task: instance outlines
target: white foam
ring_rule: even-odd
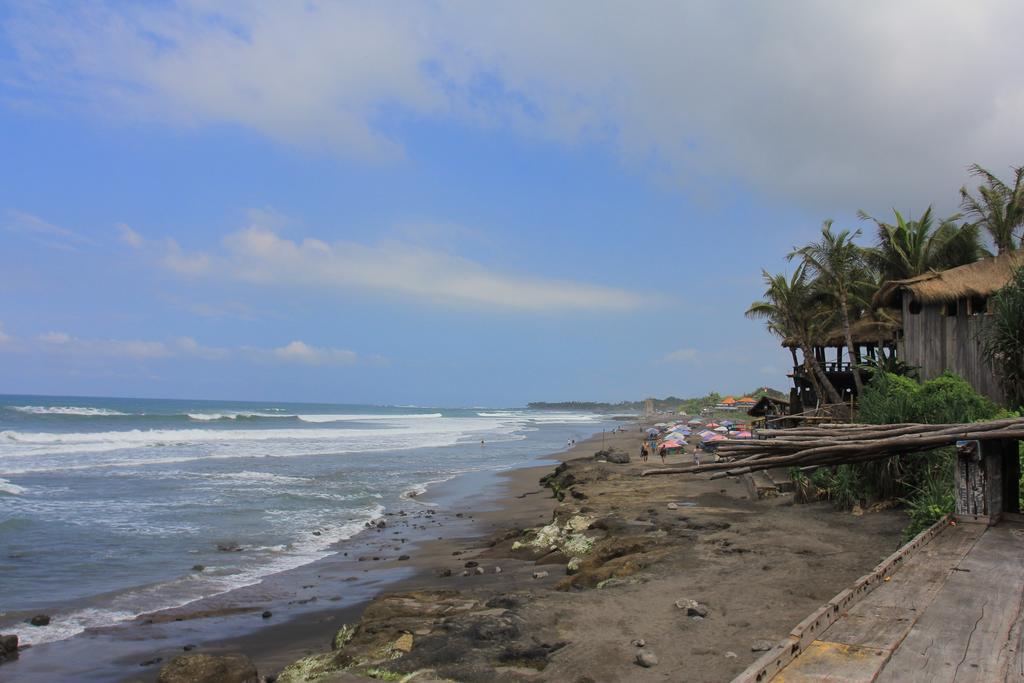
[[[0,478],[0,494],[21,495],[27,492],[25,488],[12,483],[5,479]]]
[[[58,433],[6,431],[0,432],[0,458],[6,458],[5,471],[10,474],[52,470],[176,463],[208,458],[271,457],[351,453],[450,446],[479,440],[498,441],[523,438],[521,426],[514,422],[489,419],[452,417],[381,422],[378,428],[355,428],[337,427],[270,429],[164,429]]]
[[[64,415],[87,416],[125,416],[131,414],[114,410],[91,407],[67,406],[11,406],[11,410],[32,414],[47,414]]]
[[[13,624],[4,627],[4,631],[17,633],[20,642],[26,645],[35,645],[67,639],[88,629],[105,627],[131,620],[140,614],[182,607],[202,599],[220,595],[236,589],[257,584],[265,577],[302,566],[337,553],[330,546],[354,536],[364,529],[365,523],[382,515],[385,509],[381,504],[352,511],[354,518],[338,526],[312,524],[321,535],[317,536],[310,531],[286,546],[262,548],[263,560],[235,571],[218,572],[216,567],[209,567],[204,573],[191,573],[171,582],[130,590],[111,599],[107,608],[86,608],[69,613],[52,615],[52,622],[46,628],[29,628],[22,624]],[[288,516],[294,521],[294,514],[289,511]]]
[[[293,414],[287,414],[276,412],[240,411],[238,412],[212,413],[185,413],[189,419],[199,421],[235,420],[239,418],[266,417],[269,418],[292,418],[297,416]]]
[[[345,422],[350,421],[379,421],[425,419],[434,419],[443,417],[443,413],[431,413],[429,414],[400,414],[396,415],[380,414],[368,414],[364,415],[354,414],[302,414],[298,415],[299,420],[306,422],[313,423]]]

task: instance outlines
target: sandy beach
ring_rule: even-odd
[[[312,671],[351,670],[317,680],[350,680],[353,675],[428,671],[440,678],[469,681],[728,680],[755,659],[760,642],[777,640],[802,618],[897,547],[905,517],[902,512],[838,513],[825,503],[793,505],[791,495],[753,501],[739,479],[713,481],[676,475],[640,477],[642,469],[662,467],[659,457],[639,463],[640,428],[632,424],[627,432],[600,434],[563,453],[538,459],[539,465],[505,472],[464,475],[429,489],[413,513],[387,513],[378,524],[338,546],[338,555],[268,578],[260,584],[174,610],[145,615],[128,624],[60,643],[32,648],[0,672],[40,680],[67,675],[69,662],[96,661],[83,680],[154,681],[160,668],[185,651],[210,654],[243,653],[255,663],[261,675],[273,677],[301,657]],[[603,448],[628,452],[633,458],[627,465],[596,461],[593,454]],[[334,635],[344,626],[356,626],[349,642],[331,652]],[[587,549],[573,564],[566,543],[583,540]],[[536,542],[540,528],[562,529],[561,537]],[[646,668],[635,663],[640,653],[653,654],[658,663]],[[668,456],[666,467],[693,460],[689,453]],[[700,603],[703,618],[685,607],[690,600]]]
[[[441,514],[453,520],[471,520],[471,525],[449,528],[447,536],[420,544],[405,561],[385,552],[372,571],[390,570],[400,563],[415,570],[364,606],[336,613],[313,613],[304,619],[208,647],[207,651],[242,651],[251,656],[263,674],[275,674],[289,659],[319,651],[319,658],[305,662],[304,669],[324,672],[348,664],[354,673],[423,673],[418,679],[568,681],[660,680],[727,681],[758,657],[761,644],[778,640],[796,623],[898,546],[905,515],[893,510],[854,515],[834,511],[828,504],[794,505],[790,496],[750,501],[746,487],[738,480],[711,481],[681,476],[639,477],[642,469],[662,466],[657,456],[645,465],[596,462],[592,455],[601,448],[602,434],[564,454],[565,464],[556,470],[547,465],[505,473],[496,491]],[[581,531],[593,544],[580,566],[570,568],[566,551],[529,547],[532,530],[556,520],[562,525],[587,520]],[[605,448],[638,451],[639,429],[603,436]],[[342,624],[357,625],[350,641],[332,653],[327,647]],[[561,503],[538,480],[553,473],[556,486],[566,493]],[[647,668],[636,663],[640,653],[653,654],[658,662]],[[684,607],[691,600],[699,603],[703,617]],[[673,455],[667,465],[693,459],[691,455]],[[443,500],[443,489],[428,497]]]

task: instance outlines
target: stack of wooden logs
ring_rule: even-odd
[[[929,450],[953,444],[960,440],[1024,439],[1024,418],[1018,417],[985,422],[956,424],[901,424],[879,425],[857,424],[834,424],[758,431],[755,439],[736,440],[730,439],[717,442],[717,452],[722,459],[717,462],[684,467],[645,470],[642,475],[684,473],[710,473],[713,480],[778,467],[797,467],[806,469],[848,463],[855,463]]]

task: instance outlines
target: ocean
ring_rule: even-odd
[[[36,645],[69,638],[87,629],[118,624],[146,612],[178,606],[245,586],[338,552],[336,543],[352,537],[384,512],[415,508],[427,487],[467,473],[504,470],[533,463],[539,455],[556,452],[613,424],[597,414],[546,411],[254,402],[23,396],[0,395],[0,633],[18,633],[23,643]],[[52,616],[52,624],[44,628],[29,627],[24,621],[38,612]]]

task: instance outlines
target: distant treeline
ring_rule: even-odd
[[[544,402],[530,402],[528,408],[542,410],[581,410],[599,412],[643,412],[646,400],[622,401],[617,403],[582,401]],[[661,412],[685,412],[689,414],[698,414],[701,409],[721,402],[725,396],[716,392],[712,392],[705,396],[689,398],[670,396],[660,399],[652,399],[655,410]],[[732,394],[734,398],[749,396],[756,398],[766,395],[788,401],[788,395],[769,387],[761,387],[752,391]]]

